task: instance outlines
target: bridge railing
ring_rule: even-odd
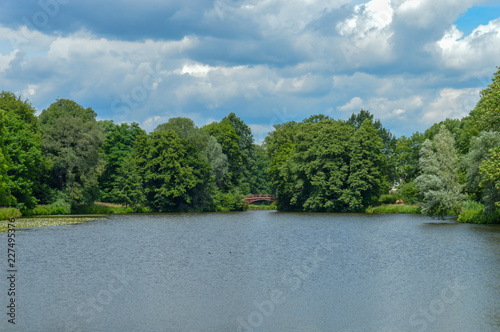
[[[275,198],[275,195],[269,194],[252,194],[250,195],[245,195],[245,199],[256,198]]]

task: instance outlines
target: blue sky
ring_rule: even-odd
[[[145,130],[151,130],[171,117],[182,116],[190,117],[200,126],[218,120],[233,111],[250,126],[258,143],[278,123],[291,120],[299,121],[313,114],[322,113],[342,120],[363,108],[368,110],[396,135],[410,135],[446,118],[460,118],[468,114],[479,99],[479,92],[487,86],[500,63],[500,3],[492,0],[383,0],[361,1],[337,0],[190,0],[180,1],[146,0],[140,1],[8,0],[0,2],[0,89],[10,91],[30,100],[40,113],[58,98],[68,98],[97,111],[99,119],[111,119],[117,122],[138,122]]]

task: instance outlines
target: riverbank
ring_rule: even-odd
[[[417,205],[397,204],[387,204],[374,207],[370,207],[366,209],[365,213],[370,214],[378,214],[380,213],[397,214],[401,213],[406,214],[421,214],[422,210],[421,206]]]

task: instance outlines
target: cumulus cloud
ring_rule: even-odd
[[[479,99],[479,89],[474,88],[458,89],[445,88],[440,91],[438,96],[424,108],[424,112],[421,121],[427,125],[442,121],[447,118],[458,119],[465,117],[475,105]]]
[[[407,134],[447,117],[461,117],[473,107],[478,98],[478,91],[488,84],[488,80],[473,80],[477,76],[490,78],[500,57],[500,18],[479,26],[466,38],[452,22],[478,1],[392,0],[351,1],[347,0],[292,1],[282,0],[230,0],[170,2],[148,0],[147,4],[109,0],[105,5],[95,0],[83,2],[73,1],[61,7],[44,27],[27,26],[23,17],[30,19],[42,8],[35,3],[0,3],[0,86],[30,100],[40,111],[58,98],[70,98],[87,107],[93,107],[102,118],[139,123],[148,131],[173,116],[189,116],[200,126],[234,112],[250,124],[256,135],[264,135],[276,124],[291,120],[300,121],[312,114],[325,113],[337,118],[346,118],[363,107],[397,131]],[[110,19],[102,21],[100,14]]]
[[[481,25],[475,29],[471,34],[463,38],[463,32],[459,31],[455,25],[452,25],[434,45],[434,49],[438,52],[442,64],[448,68],[463,70],[472,69],[479,75],[491,74],[491,72],[487,73],[483,72],[497,65],[500,58],[500,22],[500,18],[491,21],[486,25]]]
[[[346,62],[354,67],[358,67],[375,62],[377,64],[389,62],[393,60],[392,56],[390,40],[394,32],[390,29],[393,15],[393,10],[390,4],[390,0],[373,0],[363,4],[355,6],[352,16],[337,24],[337,30],[342,38],[340,42],[341,50]]]

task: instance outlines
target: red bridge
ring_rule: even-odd
[[[276,200],[274,195],[266,194],[254,194],[250,195],[246,195],[244,198],[245,202],[245,206],[251,203],[258,201],[270,201],[275,202]]]

